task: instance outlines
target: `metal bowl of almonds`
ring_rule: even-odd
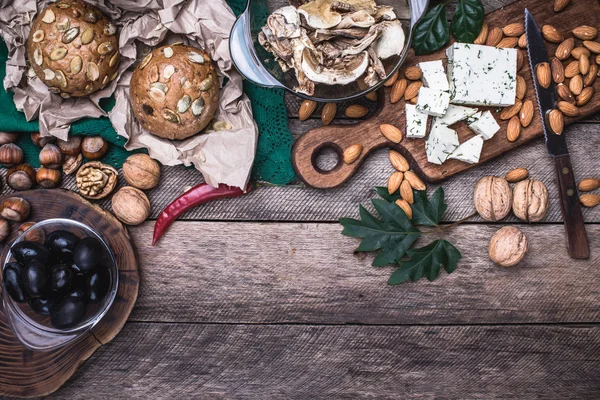
[[[321,102],[339,102],[361,97],[375,90],[396,73],[408,55],[414,27],[424,13],[428,5],[428,0],[308,0],[290,0],[290,5],[265,11],[265,1],[248,0],[246,9],[233,26],[230,37],[230,51],[235,65],[241,74],[254,83],[266,87],[283,88],[303,98]]]

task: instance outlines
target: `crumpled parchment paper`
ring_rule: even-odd
[[[229,32],[236,18],[224,0],[87,0],[111,17],[119,27],[121,62],[118,77],[109,86],[87,98],[64,99],[57,95],[52,95],[38,78],[28,73],[25,45],[33,18],[48,4],[49,0],[0,0],[0,32],[9,49],[9,58],[3,87],[14,92],[15,106],[24,112],[28,120],[39,118],[41,136],[53,135],[66,140],[72,122],[85,117],[98,117],[106,114],[98,105],[98,101],[115,93],[116,105],[108,114],[109,119],[119,135],[127,138],[126,150],[146,148],[151,156],[166,165],[193,165],[202,172],[207,183],[216,186],[221,183],[244,188],[249,178],[255,152],[258,132],[253,118],[249,99],[243,94],[242,79],[233,66],[229,51]],[[129,67],[159,44],[172,43],[177,41],[205,49],[211,56],[216,65],[221,84],[220,105],[213,121],[220,121],[226,130],[213,131],[210,124],[205,133],[181,141],[171,141],[154,136],[140,126],[134,116],[129,101],[129,85],[132,72]],[[223,86],[224,77],[229,81]]]

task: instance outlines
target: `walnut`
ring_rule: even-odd
[[[133,154],[127,158],[123,165],[122,169],[125,180],[131,185],[139,189],[152,189],[158,185],[160,178],[160,166],[157,161],[154,160],[146,154]]]
[[[525,180],[515,184],[513,191],[513,202],[512,209],[516,217],[528,222],[538,222],[546,217],[548,208],[548,190],[543,182],[535,180]]]
[[[89,199],[101,199],[109,195],[115,188],[118,178],[118,172],[112,167],[97,161],[85,163],[79,170],[76,175],[76,183],[80,193],[85,197]]]
[[[145,221],[149,217],[151,208],[150,202],[146,195],[140,190],[130,186],[122,188],[113,195],[112,202],[112,209],[116,217],[124,223],[130,225],[138,225]]]
[[[477,211],[482,218],[489,221],[498,221],[504,218],[510,212],[512,201],[512,193],[509,184],[504,178],[493,176],[485,176],[478,181],[475,187],[474,196],[474,202]]]
[[[528,250],[528,243],[525,235],[517,228],[513,226],[505,226],[497,231],[490,240],[489,247],[489,256],[492,261],[501,266],[506,267],[510,267],[519,263],[525,256]]]

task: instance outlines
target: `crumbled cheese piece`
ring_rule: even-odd
[[[416,106],[408,103],[407,102],[405,106],[406,126],[406,138],[424,138],[426,134],[427,129],[428,115],[419,111]]]
[[[444,116],[436,118],[435,123],[440,123],[449,126],[454,124],[476,114],[478,110],[475,108],[466,107],[455,105],[450,104]]]
[[[469,128],[473,130],[477,134],[482,136],[484,140],[488,140],[492,138],[500,129],[499,125],[490,111],[486,111],[482,112],[479,112],[468,118],[467,122]]]
[[[434,124],[426,142],[426,153],[428,161],[435,164],[441,165],[448,157],[459,145],[458,135],[455,131],[442,124]]]
[[[465,104],[489,106],[506,106],[514,104],[516,92],[516,78],[517,72],[516,68],[517,50],[510,48],[499,48],[488,46],[460,43],[453,43],[446,51],[448,58],[447,74],[450,85],[451,101],[456,104]]]
[[[444,91],[448,91],[450,89],[447,76],[443,66],[442,60],[434,60],[436,61],[422,62],[417,65],[421,69],[422,75],[422,81],[425,86],[430,88]]]
[[[448,92],[424,87],[420,87],[419,91],[417,105],[416,104],[418,110],[429,115],[440,117],[444,115],[449,105],[450,96]]]
[[[456,159],[470,164],[474,164],[479,162],[480,155],[481,153],[484,140],[482,136],[477,135],[463,143],[458,146],[448,158],[451,159]]]

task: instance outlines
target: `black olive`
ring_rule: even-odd
[[[65,329],[73,327],[80,323],[84,319],[86,311],[86,304],[80,300],[72,298],[65,298],[56,304],[54,308],[52,309],[50,318],[52,326],[58,329]]]
[[[108,291],[110,283],[110,277],[109,273],[107,269],[102,267],[96,271],[89,276],[88,280],[87,289],[87,297],[89,301],[93,303],[101,301],[104,297]]]
[[[65,291],[70,287],[72,278],[74,274],[72,269],[69,265],[65,264],[60,264],[53,266],[50,270],[50,288],[54,291],[60,292]]]
[[[52,309],[56,303],[55,299],[47,297],[40,297],[36,298],[29,299],[29,304],[33,311],[39,314],[46,315],[50,315]]]
[[[98,266],[101,261],[103,250],[103,244],[96,238],[89,237],[81,240],[76,247],[74,254],[74,262],[82,271],[86,272],[91,270]]]
[[[48,281],[48,273],[46,268],[38,259],[32,259],[24,267],[22,275],[23,287],[26,293],[31,297],[41,297],[45,292],[46,285]]]
[[[59,230],[51,233],[46,237],[45,245],[57,258],[62,259],[66,257],[68,259],[72,258],[72,255],[79,241],[79,237],[72,233],[64,230]]]
[[[24,289],[22,278],[22,273],[23,269],[22,265],[16,262],[12,262],[5,265],[3,272],[3,279],[5,287],[11,298],[15,301],[19,303],[23,303],[27,300],[27,296]]]
[[[86,301],[86,293],[84,288],[80,287],[76,288],[73,288],[69,291],[66,293],[65,298],[71,298],[78,299],[84,301]]]
[[[43,264],[47,264],[49,260],[50,253],[48,249],[44,246],[36,242],[28,241],[23,241],[14,245],[11,249],[11,251],[16,260],[22,264],[27,264],[28,261],[34,259],[39,261]]]

